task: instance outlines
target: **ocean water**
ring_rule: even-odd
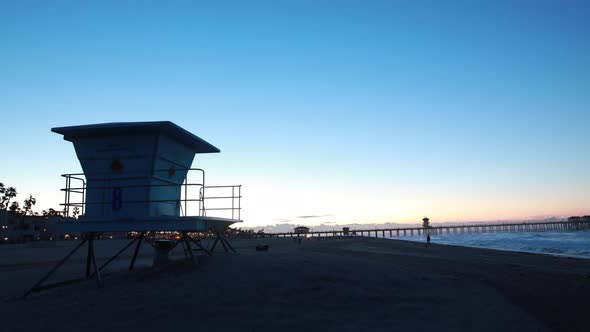
[[[467,234],[448,234],[431,236],[432,242],[444,244],[514,251],[518,251],[590,258],[590,231],[578,231],[576,232],[530,232],[508,233],[489,233]],[[405,237],[394,237],[395,239],[425,242],[425,237],[421,236],[409,236]]]

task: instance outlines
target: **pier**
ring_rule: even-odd
[[[409,236],[426,236],[426,234],[434,235],[451,234],[497,233],[498,232],[533,232],[556,231],[569,232],[586,230],[590,230],[590,220],[581,220],[577,221],[539,222],[503,223],[473,224],[469,225],[453,225],[443,226],[417,227],[374,229],[352,230],[312,231],[303,233],[288,232],[286,233],[267,233],[263,235],[266,237],[276,237],[280,238],[297,237],[345,237],[356,236],[386,238]]]

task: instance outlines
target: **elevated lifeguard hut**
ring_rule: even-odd
[[[77,250],[87,241],[88,247],[86,278],[96,275],[100,283],[100,271],[133,243],[138,242],[130,266],[132,270],[140,247],[146,233],[152,231],[166,231],[179,232],[182,238],[175,244],[182,243],[192,259],[192,244],[197,245],[198,249],[210,255],[217,243],[221,243],[226,251],[235,251],[223,235],[226,229],[233,223],[240,222],[241,200],[241,185],[219,186],[205,186],[205,173],[203,169],[191,168],[196,154],[221,152],[218,148],[169,121],[155,122],[139,122],[109,123],[52,128],[53,132],[63,135],[64,140],[72,142],[84,173],[61,175],[66,178],[64,210],[67,217],[75,210],[80,214],[79,218],[58,223],[65,232],[83,233],[81,243],[44,278],[27,293],[41,289],[43,282]],[[132,232],[137,235],[128,245],[101,267],[96,266],[93,242],[100,234],[106,232]],[[188,233],[211,232],[218,235],[210,248],[204,248],[199,241],[192,238]],[[187,180],[190,172],[197,173],[199,181],[192,183]],[[206,190],[215,192],[215,196],[206,196]],[[206,202],[211,202],[212,207],[205,208]],[[228,205],[218,204],[225,199]],[[225,213],[221,216],[214,213]]]
[[[233,223],[240,222],[239,186],[212,186],[213,191],[223,188],[232,189],[232,194],[221,197],[231,201],[231,207],[222,208],[232,212],[230,218],[206,217],[204,171],[197,168],[191,169],[195,154],[221,152],[216,147],[171,122],[160,122],[113,123],[52,128],[53,132],[64,135],[64,139],[73,143],[84,174],[65,174],[66,182],[64,207],[67,215],[74,206],[83,210],[79,221],[62,223],[68,231],[96,232],[176,230],[180,231],[203,232],[209,229],[223,230]],[[200,174],[200,182],[188,184],[187,177],[192,170]],[[80,200],[73,200],[75,194],[82,195]],[[81,186],[72,185],[76,180]]]

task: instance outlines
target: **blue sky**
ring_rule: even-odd
[[[0,182],[17,187],[22,197],[30,193],[38,197],[40,209],[58,205],[61,199],[59,174],[80,169],[71,145],[50,132],[50,127],[102,122],[170,120],[221,148],[221,154],[198,156],[193,166],[207,168],[209,183],[243,183],[245,226],[271,224],[284,219],[294,223],[347,222],[416,222],[427,214],[433,221],[508,219],[590,213],[589,135],[590,111],[590,42],[590,6],[587,2],[553,1],[290,1],[95,1],[97,2],[0,1],[0,111],[3,125],[0,133],[4,148]],[[325,215],[321,218],[296,218],[305,215]]]

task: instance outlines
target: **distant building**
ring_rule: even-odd
[[[64,217],[58,215],[50,216],[28,216],[18,215],[11,212],[2,210],[0,213],[0,243],[18,243],[42,240],[55,240],[64,238],[65,234],[60,233],[56,225],[58,220],[64,220]]]
[[[294,232],[297,234],[304,234],[309,233],[310,229],[307,227],[304,226],[294,227]]]
[[[430,227],[429,220],[431,220],[427,217],[426,217],[422,219],[423,223],[423,225],[422,223],[423,228],[428,228]]]
[[[567,219],[568,222],[578,222],[582,221],[582,217],[578,216],[572,216]]]
[[[343,235],[345,236],[349,236],[349,234],[350,228],[348,227],[343,227]]]
[[[586,215],[586,216],[581,217],[581,221],[584,222],[590,222],[590,215]]]

